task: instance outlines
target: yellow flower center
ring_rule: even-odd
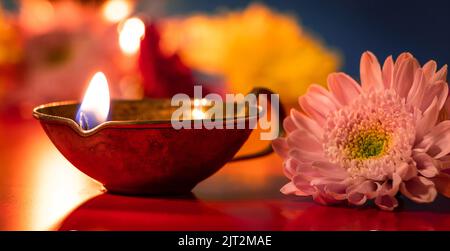
[[[366,131],[358,132],[355,136],[350,138],[346,144],[345,148],[347,155],[350,159],[364,160],[365,159],[380,157],[384,155],[387,151],[389,147],[390,139],[390,135],[382,130],[368,130]]]

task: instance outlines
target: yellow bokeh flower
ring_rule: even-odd
[[[0,66],[3,65],[15,64],[21,59],[22,53],[20,41],[20,35],[17,28],[11,21],[7,19],[0,6]]]
[[[265,86],[279,93],[287,103],[295,102],[298,96],[304,93],[311,83],[325,84],[327,75],[337,70],[340,64],[340,59],[337,53],[324,47],[321,42],[303,30],[294,17],[275,12],[259,4],[253,4],[243,11],[227,12],[217,15],[196,15],[180,19],[171,19],[162,23],[162,47],[169,53],[178,52],[185,63],[196,69],[207,73],[222,75],[232,91],[245,93],[255,86]]]
[[[0,5],[0,101],[2,100],[7,91],[8,78],[9,70],[12,66],[16,64],[20,61],[22,57],[22,53],[20,37],[18,30],[11,21],[5,15]]]

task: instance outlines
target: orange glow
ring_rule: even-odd
[[[46,0],[37,0],[35,1],[21,1],[21,11],[20,20],[25,28],[33,32],[39,33],[40,32],[45,32],[52,27],[55,14],[54,8],[50,1]]]
[[[94,118],[97,123],[101,123],[107,120],[108,115],[110,107],[110,96],[109,92],[108,83],[105,75],[101,72],[97,72],[93,77],[88,87],[84,97],[79,111],[85,114],[91,114],[96,118]]]
[[[191,118],[195,120],[201,120],[206,118],[206,113],[203,111],[202,106],[206,106],[208,104],[208,100],[204,99],[194,99],[194,107],[191,112]]]
[[[192,119],[197,120],[201,120],[206,118],[206,116],[204,112],[200,109],[198,108],[194,108],[191,113],[192,115]]]
[[[189,16],[185,18],[169,18],[161,22],[161,48],[166,54],[170,55],[176,52],[186,64],[194,69],[211,74],[224,77],[224,81],[229,84],[230,92],[239,93],[246,93],[256,85],[269,88],[279,94],[282,100],[290,104],[295,104],[299,95],[303,94],[311,83],[325,84],[328,74],[338,70],[340,63],[339,55],[334,51],[327,48],[322,42],[306,31],[302,27],[295,17],[282,13],[276,12],[269,8],[259,4],[252,4],[243,11],[230,11],[212,15],[198,14]]]
[[[33,215],[30,229],[39,230],[47,230],[57,227],[58,222],[64,218],[74,207],[93,196],[101,192],[101,185],[92,180],[78,171],[52,146],[48,146],[42,147],[42,142],[45,142],[45,138],[38,141],[40,151],[34,152],[33,165],[39,166],[34,170],[39,170],[35,177],[36,185],[32,186],[37,188],[32,195],[33,200],[40,203],[33,203],[32,211]]]
[[[18,131],[5,135],[0,135],[2,139],[9,141],[13,138],[17,141],[12,149],[5,150],[4,145],[1,149],[5,151],[11,161],[9,166],[9,160],[3,168],[7,168],[1,173],[6,175],[11,172],[9,177],[5,179],[12,184],[21,184],[6,188],[6,196],[14,190],[14,208],[6,206],[6,215],[10,215],[8,223],[12,225],[5,227],[14,230],[56,230],[63,218],[79,205],[102,192],[102,186],[73,167],[54,146],[39,126],[32,122],[0,127],[9,131],[13,128]],[[0,229],[4,229],[5,225],[0,224]]]
[[[21,43],[21,35],[14,25],[14,21],[9,17],[3,13],[1,5],[0,8],[0,66],[5,65],[18,63],[22,59],[23,47]],[[2,95],[1,83],[0,84],[0,99]]]
[[[123,24],[119,30],[119,44],[121,49],[124,54],[131,55],[136,54],[139,50],[141,41],[145,34],[145,25],[143,21],[136,17],[132,17],[134,18],[127,19]]]
[[[194,99],[194,106],[197,107],[202,106],[206,106],[208,104],[208,100],[203,98],[204,99]]]
[[[122,21],[124,19],[129,16],[132,10],[132,7],[130,2],[125,0],[110,0],[104,3],[102,10],[103,16],[106,20],[110,22],[115,23]]]

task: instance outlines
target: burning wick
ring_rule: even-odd
[[[106,121],[107,120],[110,108],[110,98],[108,84],[107,80],[105,76],[102,72],[97,72],[92,78],[86,91],[82,102],[76,116],[76,121],[80,126],[84,130],[88,130],[93,128]]]
[[[79,112],[77,116],[78,117],[77,122],[78,120],[78,123],[83,130],[88,130],[89,128],[89,124],[87,116],[83,113],[85,112]]]

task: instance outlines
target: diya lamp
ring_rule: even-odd
[[[73,101],[56,102],[39,106],[34,109],[33,116],[39,120],[47,135],[56,147],[76,168],[104,185],[108,192],[127,194],[148,194],[159,195],[188,193],[201,181],[216,173],[226,162],[262,156],[271,152],[271,146],[261,152],[233,158],[251,133],[252,129],[173,129],[170,118],[176,108],[171,105],[171,99],[115,100],[110,100],[106,77],[101,73],[97,73],[92,79],[81,104]],[[238,117],[223,119],[223,123],[235,123],[240,119],[248,120],[252,118],[247,112],[243,117]],[[203,119],[203,114],[194,106],[190,122],[194,123],[197,119]],[[259,93],[272,94],[268,89],[256,88],[252,93]],[[285,117],[281,107],[279,117]],[[257,116],[261,116],[262,111]]]

